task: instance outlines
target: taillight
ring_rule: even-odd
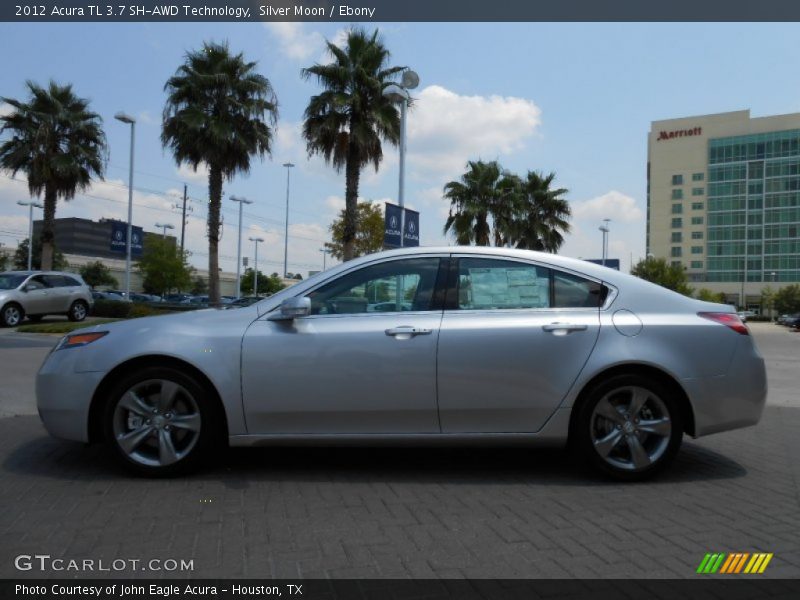
[[[726,326],[740,334],[745,335],[749,335],[749,330],[745,324],[736,313],[698,312],[698,316],[721,324]]]

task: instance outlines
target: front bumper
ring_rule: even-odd
[[[765,363],[751,337],[743,337],[739,341],[727,374],[723,376],[695,379],[687,379],[682,382],[693,404],[695,421],[695,437],[751,426],[758,423],[762,415],[767,395],[767,383]]]
[[[93,395],[104,375],[104,372],[74,372],[80,348],[53,351],[45,360],[36,377],[36,392],[38,412],[45,427],[52,436],[63,439],[85,442],[89,442],[89,411]]]

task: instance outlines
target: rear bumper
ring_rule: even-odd
[[[70,350],[52,352],[45,361],[36,377],[36,392],[38,412],[45,427],[52,436],[63,439],[85,442],[89,442],[89,411],[93,394],[105,374],[101,372],[86,372],[76,373],[74,368],[78,353]]]
[[[695,420],[695,437],[751,426],[758,423],[762,415],[767,395],[767,383],[765,363],[751,338],[742,336],[732,360],[727,375],[700,379],[688,379],[681,381],[692,402]]]

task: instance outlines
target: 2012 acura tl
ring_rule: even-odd
[[[51,435],[70,440],[106,442],[123,464],[145,474],[171,474],[196,465],[204,454],[226,443],[237,446],[310,443],[524,443],[575,446],[595,467],[623,479],[643,478],[663,468],[677,453],[684,433],[697,437],[758,423],[766,398],[765,365],[747,329],[730,306],[696,301],[623,273],[579,260],[522,250],[448,247],[407,249],[370,255],[335,267],[249,307],[145,318],[86,328],[64,337],[45,361],[36,380],[40,416]]]

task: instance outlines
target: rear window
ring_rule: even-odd
[[[599,283],[585,279],[575,275],[558,271],[553,271],[554,308],[575,308],[586,307],[591,308],[601,306],[604,300],[606,291],[604,287]]]

